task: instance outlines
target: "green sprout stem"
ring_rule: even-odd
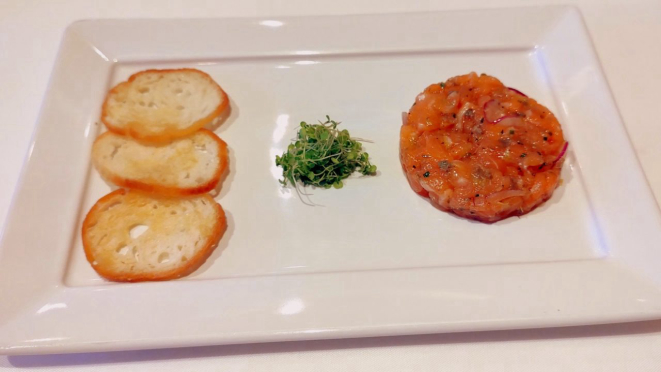
[[[283,168],[283,177],[280,181],[283,186],[290,184],[301,194],[297,184],[298,180],[304,185],[309,185],[322,188],[343,188],[343,181],[357,170],[364,175],[376,175],[376,166],[370,163],[368,154],[362,150],[362,139],[352,138],[347,130],[337,130],[339,123],[326,116],[326,121],[318,124],[309,124],[305,122],[301,122],[296,139],[281,156],[276,156],[276,165]]]

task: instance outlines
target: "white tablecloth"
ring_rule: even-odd
[[[639,323],[557,329],[511,331],[310,342],[248,345],[149,351],[26,357],[0,357],[0,369],[120,371],[130,370],[151,371],[301,371],[305,370],[418,371],[661,371],[661,321]],[[447,1],[359,0],[279,0],[206,1],[202,0],[160,1],[156,0],[88,1],[36,1],[0,0],[0,227],[3,225],[28,147],[62,34],[66,26],[74,20],[92,18],[207,17],[268,17],[297,15],[375,13],[518,6],[563,3],[555,0],[503,0],[492,2],[481,0]],[[661,167],[653,162],[661,158],[661,120],[659,116],[661,72],[661,0],[620,1],[614,0],[574,0],[584,15],[629,134],[657,199],[661,201]]]

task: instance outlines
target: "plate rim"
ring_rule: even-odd
[[[624,307],[614,313],[588,317],[549,317],[545,322],[538,319],[532,322],[524,319],[514,320],[498,319],[495,326],[490,320],[449,324],[442,322],[435,325],[410,323],[389,328],[386,324],[342,327],[336,326],[331,329],[285,327],[279,331],[252,332],[220,334],[202,337],[193,336],[174,338],[102,341],[93,337],[85,340],[53,337],[40,343],[28,342],[17,330],[22,322],[34,320],[35,314],[17,314],[11,319],[3,319],[0,311],[0,329],[9,331],[0,337],[0,354],[27,354],[128,349],[274,341],[305,340],[327,338],[360,337],[407,334],[526,328],[544,326],[561,326],[658,319],[661,315],[661,292],[648,304],[640,305],[641,311],[635,312],[633,307]],[[35,146],[44,134],[44,116],[52,107],[53,86],[66,66],[63,60],[68,48],[75,48],[72,43],[86,41],[104,61],[99,69],[107,68],[110,75],[115,62],[121,60],[111,53],[106,55],[80,33],[102,24],[154,22],[160,23],[186,20],[167,19],[155,20],[121,20],[92,20],[75,22],[66,30],[40,114],[27,159],[23,167],[4,228],[1,244],[0,269],[8,240],[16,240],[15,220],[29,218],[20,212],[27,180],[35,161],[32,156]],[[64,274],[60,271],[49,273],[51,280],[38,293],[34,287],[27,287],[39,294],[32,298],[33,302],[26,302],[26,307],[34,307],[34,299],[41,298],[40,304],[74,303],[83,301],[86,289],[112,296],[118,296],[119,286],[112,288],[84,287],[85,289],[62,286]],[[432,17],[464,12],[477,13],[510,11],[514,9],[527,12],[543,12],[550,8],[580,24],[583,35],[590,42],[589,34],[578,9],[573,6],[536,6],[520,8],[504,8],[484,10],[462,10],[447,12],[368,14],[351,15],[352,18],[371,17]],[[659,290],[655,284],[630,272],[612,259],[597,259],[583,265],[600,267],[593,269],[595,274],[604,275],[608,272],[615,277],[627,278],[650,290]],[[222,22],[248,23],[262,21],[263,18],[208,18]],[[343,16],[328,15],[308,17],[276,17],[293,22],[322,17],[326,19],[336,19]],[[593,46],[587,52],[594,57],[598,76],[606,82]],[[611,99],[613,111],[618,112],[607,85],[606,93]],[[192,286],[191,282],[174,283],[175,287]],[[132,285],[136,288],[153,287],[153,282],[143,285]],[[632,152],[631,143],[627,136],[623,141]],[[17,289],[0,288],[5,293],[14,293]],[[637,159],[639,175],[646,181]],[[351,275],[372,277],[374,273],[358,274]],[[332,274],[322,274],[308,274],[323,278]],[[32,342],[39,332],[33,330]],[[245,279],[222,279],[234,282]],[[554,265],[576,265],[572,262]],[[202,287],[209,287],[210,283],[202,283]],[[625,129],[620,117],[620,126]],[[649,197],[654,201],[650,190]]]

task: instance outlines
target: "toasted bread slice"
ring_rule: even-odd
[[[226,229],[226,219],[223,209],[208,195],[186,198],[175,198],[153,197],[140,192],[119,189],[101,198],[91,209],[83,222],[82,235],[84,249],[87,259],[98,274],[109,280],[127,282],[174,279],[189,274],[199,267],[208,257]],[[140,236],[135,236],[135,227],[145,229]]]
[[[183,196],[204,193],[215,188],[228,165],[227,144],[210,131],[202,129],[189,136],[161,145],[147,145],[109,131],[98,137],[93,146],[92,159],[95,166],[102,176],[111,182],[119,186],[167,196]]]
[[[162,143],[191,134],[217,118],[228,106],[228,97],[218,84],[207,74],[195,69],[175,69],[171,70],[146,70],[132,75],[128,80],[117,85],[108,93],[103,104],[101,119],[110,131],[131,137],[143,142],[154,143]]]

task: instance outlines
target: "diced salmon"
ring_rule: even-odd
[[[559,122],[549,109],[516,90],[507,87],[494,77],[471,73],[451,78],[442,84],[432,84],[419,94],[405,118],[400,134],[400,159],[410,185],[416,193],[429,197],[432,203],[441,209],[466,218],[487,222],[493,222],[515,215],[525,214],[550,198],[559,183],[566,142]]]

